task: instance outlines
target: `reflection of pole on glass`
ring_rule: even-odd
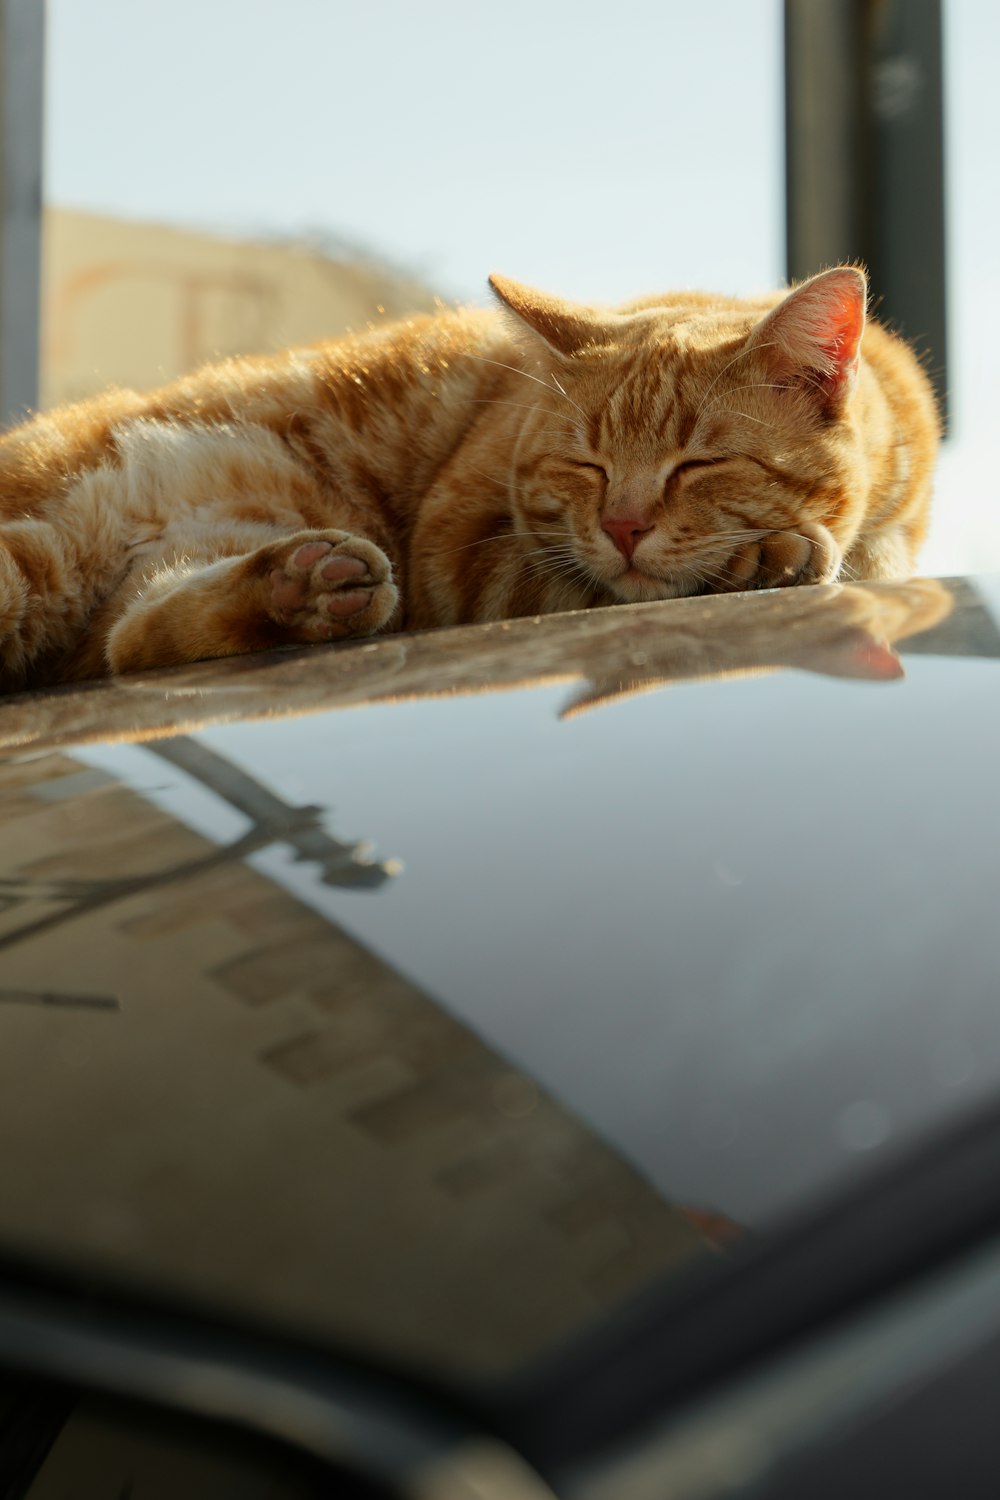
[[[322,807],[291,805],[202,742],[181,735],[165,741],[147,744],[144,748],[156,754],[195,779],[251,819],[257,830],[268,835],[266,842],[281,842],[292,846],[297,861],[313,862],[319,867],[323,884],[375,889],[403,870],[400,860],[375,861],[372,856],[374,847],[368,839],[349,843],[334,839],[322,826]]]
[[[58,909],[0,935],[0,951],[137,894],[163,888],[242,860],[276,842],[292,847],[296,860],[317,864],[323,884],[361,889],[377,889],[403,869],[400,860],[374,861],[371,841],[342,842],[330,836],[322,826],[322,807],[290,805],[225,758],[192,739],[182,736],[145,747],[196,779],[251,819],[251,827],[232,843],[210,848],[206,854],[150,873],[90,880],[0,877],[0,897],[10,909],[26,902],[58,903]],[[32,1004],[74,1003],[71,998],[45,994],[29,995]],[[18,1000],[24,999],[20,991],[10,993]],[[0,991],[0,1000],[12,997]]]

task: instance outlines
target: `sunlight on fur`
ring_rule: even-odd
[[[148,396],[119,390],[35,418],[0,441],[0,671],[7,690],[240,654],[282,644],[333,641],[397,631],[719,592],[910,575],[926,530],[939,424],[929,384],[909,347],[865,317],[866,285],[862,271],[845,265],[758,302],[674,292],[613,310],[578,306],[494,276],[499,309],[444,311],[312,348],[212,365]]]

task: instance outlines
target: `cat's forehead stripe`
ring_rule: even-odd
[[[614,387],[602,404],[593,440],[606,447],[620,441],[623,435],[642,441],[656,440],[660,445],[675,446],[687,441],[694,427],[703,383],[696,375],[696,363],[679,350],[660,351],[657,358],[634,356],[625,362]]]

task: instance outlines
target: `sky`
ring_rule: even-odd
[[[481,298],[491,269],[584,301],[616,300],[671,286],[697,286],[739,294],[766,289],[783,279],[781,0],[601,0],[509,0],[495,9],[458,0],[369,0],[363,5],[293,0],[49,0],[46,189],[51,203],[224,232],[349,242],[417,272],[448,298]],[[945,0],[953,438],[941,463],[935,526],[923,566],[936,571],[1000,569],[1000,507],[991,442],[1000,387],[995,351],[1000,345],[1000,196],[995,189],[1000,110],[993,60],[1000,54],[1000,9],[990,0]]]
[[[491,269],[582,297],[619,298],[685,281],[751,288],[770,285],[780,269],[779,9],[774,0],[722,0],[687,8],[627,0],[613,6],[568,0],[508,0],[494,12],[463,0],[371,0],[363,6],[294,0],[50,0],[48,180],[52,201],[240,231],[341,235],[417,268],[448,295],[479,296]]]

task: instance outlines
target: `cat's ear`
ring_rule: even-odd
[[[755,329],[746,347],[760,349],[783,381],[813,394],[826,413],[833,415],[843,409],[855,386],[865,322],[867,283],[864,273],[856,267],[844,266],[823,272],[793,289]]]
[[[571,357],[587,347],[604,342],[603,326],[599,319],[584,308],[494,274],[489,277],[489,284],[502,303],[540,336],[557,353]]]

